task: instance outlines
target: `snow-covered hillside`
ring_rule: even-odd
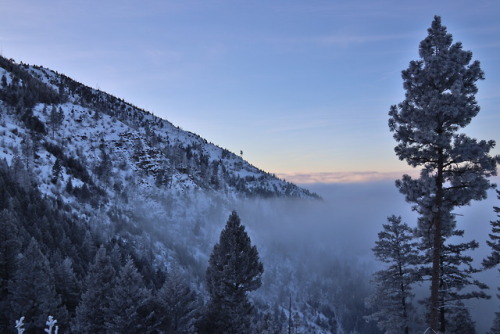
[[[3,67],[0,77],[5,76],[4,95],[4,110],[14,110],[16,92],[24,88],[30,91],[43,89],[51,97],[34,99],[23,113],[29,113],[30,123],[19,124],[4,111],[5,131],[19,130],[11,142],[19,142],[22,136],[27,137],[26,127],[41,126],[35,130],[43,159],[35,159],[35,168],[51,167],[57,157],[51,152],[43,149],[45,145],[64,147],[64,155],[86,161],[89,173],[101,182],[100,175],[95,175],[95,168],[107,157],[111,163],[109,172],[114,181],[127,185],[127,176],[136,178],[144,188],[158,187],[157,191],[186,190],[207,190],[226,194],[231,197],[248,196],[318,198],[315,194],[279,179],[251,165],[238,156],[168,122],[112,96],[80,84],[65,76],[41,67],[11,64],[11,68],[16,68],[15,74]],[[60,113],[61,123],[51,120],[51,113],[54,108]],[[71,175],[63,165],[61,181],[67,182]],[[48,176],[46,172],[40,175],[40,183],[47,183]],[[8,149],[5,153],[9,163],[13,156],[13,151]],[[30,82],[22,77],[32,76]],[[46,151],[52,156],[44,157]]]
[[[319,196],[254,167],[240,157],[170,123],[109,94],[90,88],[63,75],[42,67],[19,64],[0,56],[0,171],[4,170],[29,193],[36,190],[40,195],[31,194],[71,222],[60,245],[43,246],[52,239],[51,232],[44,238],[44,232],[33,232],[44,253],[55,266],[67,255],[73,262],[77,279],[83,283],[91,258],[88,254],[83,261],[78,250],[85,249],[93,256],[101,243],[111,250],[120,245],[122,254],[136,254],[142,274],[154,286],[157,275],[148,270],[148,264],[160,271],[180,270],[191,288],[205,298],[205,270],[210,253],[229,212],[234,209],[259,210],[257,217],[264,216],[276,222],[272,229],[282,228],[279,215],[270,203],[274,201],[291,200],[294,210],[300,210],[300,202],[318,202]],[[262,254],[265,270],[263,286],[253,297],[258,310],[266,321],[288,324],[293,311],[296,330],[313,333],[344,333],[364,327],[352,316],[363,308],[362,296],[354,298],[342,287],[344,283],[332,276],[327,279],[320,277],[340,269],[350,271],[345,264],[333,264],[319,268],[314,275],[306,259],[318,248],[281,244],[270,239],[265,244],[262,238],[254,238]],[[247,230],[252,237],[264,234],[258,225],[259,217]],[[24,198],[21,189],[7,196]],[[42,220],[57,230],[58,221]],[[57,257],[52,247],[62,247]],[[72,235],[76,230],[86,235]]]

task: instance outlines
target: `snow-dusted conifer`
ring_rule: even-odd
[[[446,333],[474,334],[476,334],[475,325],[468,310],[462,303],[458,303],[452,308],[447,312],[446,323]]]
[[[105,321],[108,313],[112,289],[115,279],[115,272],[105,248],[102,245],[98,250],[92,263],[86,278],[84,287],[85,291],[82,296],[81,300],[76,310],[76,315],[73,326],[75,332],[88,333],[106,333]]]
[[[414,311],[411,302],[413,295],[411,285],[419,279],[416,265],[421,262],[416,240],[410,227],[401,221],[401,217],[393,216],[388,218],[389,223],[383,225],[383,231],[379,233],[373,252],[377,259],[387,264],[388,268],[374,273],[374,281],[376,285],[374,294],[369,298],[368,303],[376,311],[365,319],[376,321],[379,328],[388,334],[409,333],[412,317]]]
[[[73,264],[72,260],[68,256],[61,262],[56,264],[54,270],[54,275],[57,282],[56,290],[61,297],[63,303],[71,314],[74,312],[79,302],[80,297],[81,285],[77,278],[73,268]]]
[[[10,308],[9,289],[9,282],[13,277],[16,271],[17,263],[16,257],[17,257],[21,248],[20,228],[17,220],[9,210],[2,210],[0,213],[0,333],[8,332],[12,325],[9,312]],[[2,183],[0,181],[0,187],[3,187],[4,191],[7,191]]]
[[[109,298],[109,307],[106,311],[105,325],[108,333],[138,333],[137,325],[142,321],[138,316],[137,310],[141,305],[149,296],[149,291],[145,288],[142,276],[137,270],[131,258],[129,257],[116,279]]]
[[[158,292],[158,296],[159,300],[165,307],[166,312],[170,319],[168,323],[168,329],[165,329],[166,333],[191,333],[195,332],[195,324],[199,317],[200,305],[196,293],[187,285],[178,268],[174,268],[167,276],[166,281]]]
[[[24,316],[26,321],[25,325],[28,332],[42,332],[46,317],[50,314],[55,314],[59,319],[67,319],[67,311],[61,304],[61,300],[56,293],[53,272],[47,259],[42,253],[35,239],[32,238],[27,248],[20,257],[15,275],[9,285],[11,295],[13,318]]]
[[[474,96],[477,92],[476,82],[484,77],[478,61],[471,62],[472,52],[462,50],[461,42],[452,44],[452,37],[441,23],[441,18],[436,15],[426,38],[420,44],[419,50],[420,60],[410,62],[408,69],[403,71],[402,75],[406,92],[404,101],[391,107],[390,112],[389,127],[398,143],[395,149],[397,156],[413,167],[422,167],[420,178],[414,179],[407,175],[397,182],[397,186],[409,202],[414,203],[414,208],[420,215],[420,229],[427,228],[432,250],[431,295],[429,310],[429,327],[436,332],[440,330],[439,317],[440,262],[443,242],[453,231],[454,220],[452,216],[452,210],[457,207],[469,204],[471,200],[481,200],[486,198],[486,191],[492,186],[486,177],[496,174],[496,164],[500,161],[500,157],[490,157],[489,152],[496,145],[494,141],[477,141],[460,132],[478,113],[480,109]]]
[[[492,231],[489,235],[490,240],[486,241],[488,246],[492,249],[491,253],[488,257],[483,260],[483,266],[486,268],[494,268],[500,264],[500,207],[494,207],[494,210],[497,215],[498,219],[495,221],[491,221],[490,223],[492,227]],[[497,189],[497,196],[500,200],[500,191]]]
[[[464,242],[466,243],[452,244],[448,242],[443,245],[440,268],[439,303],[439,314],[440,330],[445,333],[455,333],[456,323],[456,318],[468,316],[470,318],[468,311],[462,301],[474,298],[482,298],[487,299],[491,297],[484,292],[489,287],[485,284],[475,279],[472,275],[480,271],[472,266],[472,257],[466,254],[468,251],[476,249],[479,245],[476,241]],[[463,320],[465,334],[465,327],[474,329],[474,323],[470,320]],[[454,237],[463,237],[464,230],[456,230],[452,233]],[[422,271],[423,275],[430,276],[431,267],[424,267]],[[429,299],[424,302],[429,303]]]
[[[56,106],[52,106],[51,111],[49,115],[49,123],[51,127],[52,133],[52,137],[53,139],[55,135],[55,131],[61,126],[64,119],[64,113],[61,108],[57,109]]]
[[[261,285],[261,277],[264,270],[256,247],[251,245],[251,241],[235,210],[233,211],[221,233],[219,241],[215,246],[210,257],[206,274],[208,289],[211,298],[202,333],[250,333],[250,315],[252,311],[252,305],[248,302],[247,292],[258,289]]]
[[[488,246],[491,246],[492,252],[488,257],[483,260],[483,266],[486,268],[493,268],[497,267],[500,263],[500,207],[494,207],[494,210],[497,214],[498,219],[495,221],[491,221],[492,231],[489,235],[490,240],[487,241]],[[495,313],[494,321],[489,333],[490,334],[500,333],[500,310]],[[500,299],[500,285],[497,288],[498,293],[496,298]],[[500,200],[500,191],[497,190],[497,196]],[[500,274],[500,267],[498,270]]]
[[[491,298],[483,290],[488,289],[488,286],[473,278],[473,274],[480,272],[480,270],[472,266],[473,258],[465,253],[478,248],[479,244],[475,241],[468,242],[456,244],[448,244],[443,245],[441,271],[441,280],[440,291],[442,295],[441,300],[442,307],[441,311],[447,308],[455,308],[456,301],[461,301],[473,298]],[[456,236],[463,236],[464,231],[460,230],[456,230],[453,235]],[[474,286],[480,290],[473,290]]]

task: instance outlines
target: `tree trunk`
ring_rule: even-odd
[[[436,179],[436,187],[435,208],[432,208],[437,211],[433,213],[432,224],[434,228],[432,257],[431,286],[430,311],[429,326],[436,334],[440,328],[439,321],[440,300],[439,291],[441,278],[440,276],[442,240],[442,218],[441,213],[442,209],[443,189],[443,168],[444,162],[443,153],[443,149],[440,149],[438,155],[438,163]]]

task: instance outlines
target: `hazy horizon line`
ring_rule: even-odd
[[[320,172],[292,172],[274,173],[279,178],[297,184],[302,184],[306,185],[311,184],[336,184],[359,183],[366,183],[382,181],[388,181],[400,179],[403,175],[407,174],[413,177],[418,177],[420,173],[420,169],[409,169],[411,170],[389,171],[385,172],[373,171],[360,171]],[[491,182],[500,184],[500,176],[496,175],[489,178]]]
[[[387,181],[399,179],[405,174],[413,176],[419,176],[419,170],[415,169],[414,170],[394,171],[385,172],[373,171],[356,171],[348,172],[350,171],[328,172],[313,172],[309,173],[305,172],[277,173],[275,175],[280,178],[293,183],[302,184],[313,184],[322,183],[326,184],[333,183],[360,183],[382,181],[388,180]]]

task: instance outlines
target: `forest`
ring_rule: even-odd
[[[352,334],[361,333],[478,333],[470,307],[470,300],[493,300],[497,308],[491,324],[480,324],[491,334],[500,333],[499,286],[489,286],[478,278],[478,273],[497,272],[500,259],[500,219],[491,220],[486,238],[487,255],[477,261],[478,242],[467,236],[472,231],[462,228],[461,208],[500,193],[493,182],[500,158],[490,154],[496,142],[467,137],[465,128],[479,112],[476,82],[485,78],[479,63],[452,38],[437,15],[419,47],[420,60],[412,61],[402,75],[406,99],[390,107],[388,125],[394,137],[396,156],[418,171],[418,176],[402,175],[393,188],[411,213],[381,212],[388,220],[378,225],[355,216],[355,211],[374,210],[375,204],[353,202],[343,187],[335,188],[348,205],[356,208],[348,215],[322,210],[331,203],[316,193],[280,179],[253,166],[238,156],[120,99],[81,84],[65,76],[39,66],[30,66],[0,57],[0,332],[7,333],[306,333]],[[500,218],[500,208],[496,204],[489,209]],[[385,200],[378,187],[372,197]]]

